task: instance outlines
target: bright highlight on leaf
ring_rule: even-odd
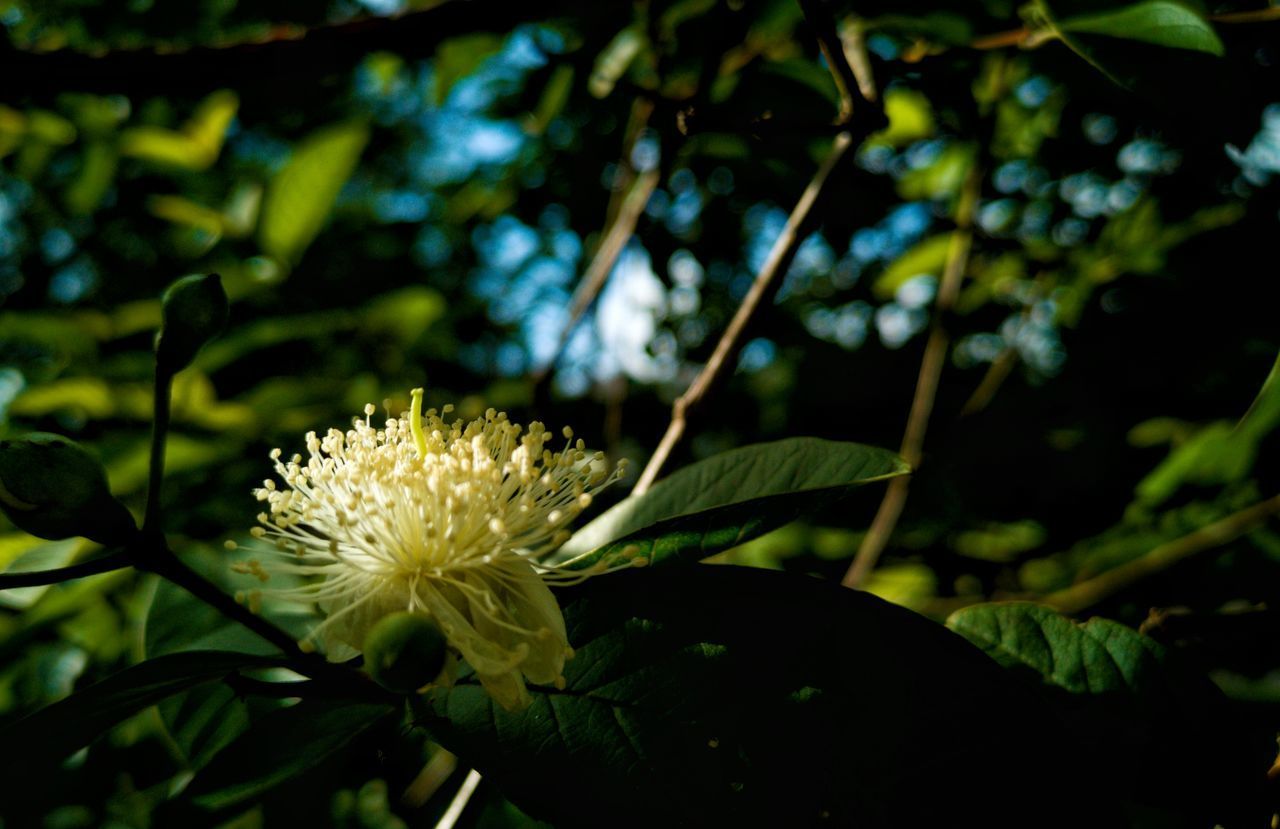
[[[525,429],[492,409],[471,423],[443,419],[452,407],[421,413],[421,390],[414,390],[412,411],[375,427],[370,404],[349,430],[306,435],[308,459],[280,460],[280,449],[272,453],[280,483],[268,479],[255,495],[269,506],[253,535],[273,541],[277,552],[264,563],[250,562],[239,569],[268,583],[272,574],[296,574],[316,579],[301,588],[252,591],[244,597],[253,607],[263,594],[317,605],[328,617],[312,633],[333,660],[342,660],[362,648],[369,631],[387,615],[404,611],[428,615],[443,633],[451,649],[466,659],[491,695],[505,708],[518,709],[529,702],[525,681],[546,685],[561,683],[564,661],[572,655],[559,606],[547,584],[573,584],[615,566],[611,563],[573,572],[545,563],[545,557],[568,537],[567,525],[591,503],[593,492],[617,479],[621,468],[609,472],[600,453],[589,454],[566,427],[564,448],[552,451],[553,436],[537,421]]]

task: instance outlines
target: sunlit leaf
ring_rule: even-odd
[[[889,121],[889,126],[884,129],[869,136],[867,140],[869,144],[878,144],[896,147],[901,147],[933,135],[935,127],[931,104],[922,93],[909,89],[896,87],[886,91],[884,98],[885,114]]]
[[[952,233],[940,233],[926,238],[912,247],[888,265],[876,280],[872,288],[878,297],[885,299],[892,298],[900,287],[911,279],[920,276],[940,277],[951,245]]]
[[[292,157],[270,182],[261,213],[258,237],[263,250],[284,262],[294,263],[321,230],[341,190],[354,170],[369,137],[369,128],[363,122],[349,122],[325,128],[304,139],[295,149]]]
[[[437,105],[443,105],[454,85],[460,80],[470,75],[488,58],[498,52],[502,44],[501,38],[489,33],[474,33],[448,39],[440,44],[435,53],[434,66],[435,83],[434,92]]]
[[[227,131],[239,107],[238,95],[230,91],[222,90],[207,97],[180,131],[152,125],[140,125],[121,132],[119,149],[121,154],[164,166],[196,171],[207,169],[217,160]]]

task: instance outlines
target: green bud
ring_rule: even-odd
[[[157,363],[171,372],[177,372],[191,363],[202,346],[217,336],[225,327],[228,316],[228,300],[218,274],[188,276],[178,280],[167,289],[162,299],[162,325],[156,341]]]
[[[0,441],[0,508],[16,527],[36,536],[54,540],[80,535],[107,545],[122,543],[137,531],[130,512],[111,495],[104,469],[94,456],[75,442],[56,434],[30,433],[19,438]]]
[[[446,640],[437,626],[425,615],[401,610],[378,621],[367,634],[364,643],[365,666],[372,678],[385,688],[396,693],[409,694],[430,683],[438,677],[444,667],[446,656]]]

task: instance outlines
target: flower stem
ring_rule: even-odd
[[[143,526],[143,532],[154,531],[160,518],[160,499],[164,469],[165,447],[171,412],[171,391],[173,372],[157,361],[155,373],[154,409],[150,451],[149,476]]]

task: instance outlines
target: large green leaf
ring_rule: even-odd
[[[40,710],[0,730],[0,786],[14,786],[16,791],[27,776],[46,772],[62,759],[130,716],[179,692],[220,679],[236,671],[277,665],[279,660],[269,657],[222,651],[203,650],[163,656],[140,663]]]
[[[275,711],[263,717],[233,742],[220,751],[192,781],[183,796],[200,809],[216,812],[248,803],[271,789],[321,764],[368,730],[396,714],[398,709],[390,705],[322,700],[304,700],[295,705]]]
[[[198,768],[249,727],[252,721],[280,707],[280,700],[238,694],[225,683],[202,685],[166,699],[159,704],[160,717],[174,742],[191,766]],[[275,647],[169,581],[158,582],[145,620],[144,645],[148,657],[212,649],[271,656],[279,653]],[[231,562],[244,556],[220,551],[209,555],[191,554],[185,559],[207,579],[231,593],[235,590],[230,570]],[[301,638],[316,619],[315,614],[298,605],[284,605],[267,601],[261,609],[265,617]]]
[[[1210,24],[1196,12],[1182,3],[1171,0],[1146,0],[1115,9],[1074,16],[1059,20],[1058,25],[1059,30],[1076,34],[1100,35],[1147,43],[1163,47],[1203,52],[1219,56],[1223,55],[1223,45]]]
[[[683,468],[655,484],[647,493],[624,500],[581,529],[560,549],[561,560],[577,557],[574,566],[585,566],[603,557],[624,554],[653,562],[676,556],[700,559],[768,532],[846,492],[851,487],[908,473],[910,467],[890,451],[857,444],[827,441],[814,438],[793,438],[738,448]]]
[[[870,595],[808,577],[730,566],[696,566],[632,572],[597,578],[575,590],[564,612],[575,657],[566,665],[564,688],[532,687],[533,704],[522,713],[505,712],[469,680],[428,695],[415,713],[435,738],[481,772],[527,813],[562,826],[919,826],[942,825],[1022,826],[1033,809],[1039,826],[1098,825],[1081,819],[1090,796],[1054,775],[1066,774],[1067,757],[1054,721],[1040,718],[1040,701],[968,644],[931,621]],[[1053,792],[1054,809],[1039,808]]]
[[[363,122],[348,122],[327,127],[307,137],[296,148],[291,159],[272,179],[265,198],[259,226],[259,241],[264,251],[285,263],[294,263],[319,232],[346,182],[354,170],[369,137],[369,128]]]
[[[1192,7],[1176,0],[1154,0],[1125,4],[1082,2],[1078,0],[1041,0],[1040,7],[1046,14],[1049,27],[1069,47],[1119,85],[1153,96],[1167,106],[1216,106],[1202,94],[1213,91],[1223,100],[1230,100],[1222,61],[1223,45],[1211,25]]]
[[[1046,606],[1017,602],[977,605],[957,611],[947,620],[948,627],[966,637],[1000,664],[1037,682],[1069,723],[1072,736],[1094,760],[1096,775],[1132,778],[1131,797],[1167,811],[1197,816],[1207,825],[1256,814],[1257,800],[1268,763],[1266,747],[1245,745],[1224,713],[1221,696],[1205,679],[1178,666],[1158,643],[1123,625],[1096,617],[1081,625]]]

